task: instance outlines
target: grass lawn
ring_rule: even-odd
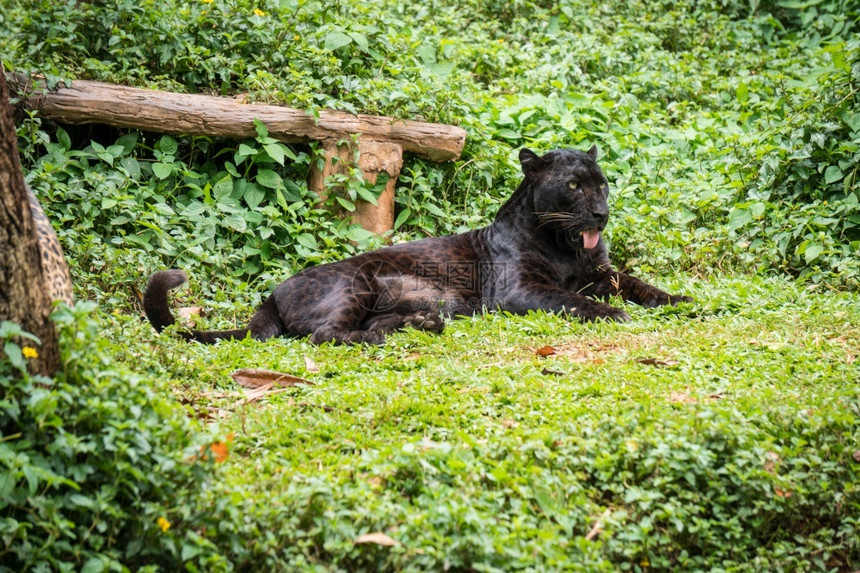
[[[474,570],[601,568],[849,569],[856,566],[860,473],[860,369],[860,296],[801,285],[784,278],[677,278],[654,282],[665,289],[694,296],[696,303],[653,310],[628,305],[631,323],[581,324],[541,312],[522,317],[491,314],[451,322],[441,336],[412,331],[395,334],[382,347],[315,347],[303,340],[239,341],[207,347],[156,334],[135,317],[113,315],[107,327],[124,340],[139,339],[118,355],[166,380],[191,413],[209,422],[219,420],[221,436],[232,435],[218,496],[233,491],[282,528],[260,534],[282,538],[298,565],[318,565],[321,570],[395,568]],[[282,390],[251,402],[228,375],[239,367],[268,369],[303,377],[315,383]],[[366,543],[354,543],[367,533],[385,534]]]

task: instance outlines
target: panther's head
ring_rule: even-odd
[[[538,221],[538,226],[554,232],[567,245],[576,249],[593,249],[600,243],[600,234],[608,222],[609,210],[607,201],[609,189],[608,182],[597,163],[597,148],[593,145],[588,152],[566,149],[552,150],[541,157],[525,147],[520,151],[519,157],[525,177],[532,190],[533,209]]]

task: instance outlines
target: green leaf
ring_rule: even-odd
[[[329,51],[333,51],[350,44],[353,42],[353,38],[341,31],[336,30],[331,32],[326,36],[324,44],[325,49]]]
[[[175,156],[178,149],[178,144],[176,140],[172,137],[167,135],[162,136],[157,145],[158,149],[163,153],[167,155]]]
[[[125,135],[121,137],[116,141],[116,145],[119,145],[122,149],[122,155],[127,155],[131,153],[136,145],[137,144],[139,135],[138,132],[134,131]]]
[[[394,225],[395,230],[399,229],[411,216],[412,212],[407,206],[400,212],[395,220]]]
[[[16,483],[15,477],[11,471],[0,472],[0,508],[3,508],[6,499],[8,499],[12,492]]]
[[[274,171],[266,169],[263,169],[257,172],[256,183],[264,187],[274,189],[278,188],[281,184],[281,177]]]
[[[296,241],[303,246],[311,250],[316,251],[318,247],[318,245],[315,237],[308,233],[302,233],[296,237]]]
[[[749,92],[747,84],[742,81],[738,86],[735,91],[736,99],[739,103],[744,104],[748,100]]]
[[[275,144],[269,144],[264,146],[264,150],[272,159],[278,163],[283,166],[284,162],[285,154],[283,150],[286,147],[282,144],[279,143]]]
[[[63,128],[58,126],[56,134],[57,140],[60,145],[67,151],[71,148],[71,141],[69,136],[67,132]]]
[[[240,165],[246,158],[250,156],[254,156],[258,153],[257,149],[244,143],[241,143],[234,157],[235,165]]]
[[[241,233],[247,231],[247,223],[245,219],[241,216],[236,214],[224,214],[222,217],[222,223],[231,229]]]
[[[243,196],[243,197],[247,205],[252,209],[256,209],[265,198],[265,191],[253,183],[247,183]]]
[[[362,199],[367,202],[373,205],[377,205],[377,197],[371,191],[360,185],[355,187],[356,194]]]
[[[442,218],[446,217],[445,213],[434,204],[432,203],[427,203],[421,206],[426,210],[435,215]]]
[[[368,52],[369,46],[367,38],[363,35],[359,33],[355,32],[349,32],[349,36],[362,51]]]
[[[12,342],[6,342],[4,346],[4,351],[8,360],[12,365],[12,366],[21,371],[26,371],[26,362],[23,356],[20,346]]]
[[[124,157],[120,162],[120,166],[126,171],[131,178],[135,180],[139,180],[141,175],[140,166],[138,162],[135,158],[131,157]]]
[[[81,569],[81,573],[101,573],[106,570],[106,566],[103,560],[97,557],[93,557],[88,560]]]
[[[266,139],[268,136],[268,131],[264,123],[256,118],[252,121],[254,122],[255,130],[258,136],[258,140]]]
[[[830,165],[825,171],[825,183],[830,184],[840,181],[844,176],[842,171],[839,167],[835,165]]]
[[[358,242],[363,242],[368,240],[376,236],[373,232],[367,230],[358,225],[354,225],[347,231],[346,235],[348,239]]]
[[[165,163],[157,162],[152,164],[152,170],[156,177],[162,180],[167,178],[173,173],[175,168],[174,164],[167,164]]]
[[[338,195],[335,198],[338,203],[345,209],[350,212],[355,212],[355,205],[349,200]]]
[[[810,264],[818,258],[820,254],[824,251],[824,247],[822,245],[813,242],[808,244],[805,250],[804,255],[805,260],[807,264]]]
[[[748,209],[740,208],[735,208],[729,216],[729,226],[730,230],[736,230],[748,224],[753,220],[752,215]]]
[[[503,138],[511,140],[518,140],[522,138],[521,134],[515,131],[510,129],[505,128],[499,130],[495,132],[496,135]]]

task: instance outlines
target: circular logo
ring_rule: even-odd
[[[402,274],[393,263],[383,260],[370,260],[360,265],[354,274],[352,280],[352,291],[361,307],[368,311],[377,313],[389,311],[395,308],[402,299],[404,286],[404,282]]]

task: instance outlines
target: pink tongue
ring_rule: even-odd
[[[583,233],[584,249],[590,249],[594,248],[597,244],[600,237],[600,232],[597,230],[588,230]]]

